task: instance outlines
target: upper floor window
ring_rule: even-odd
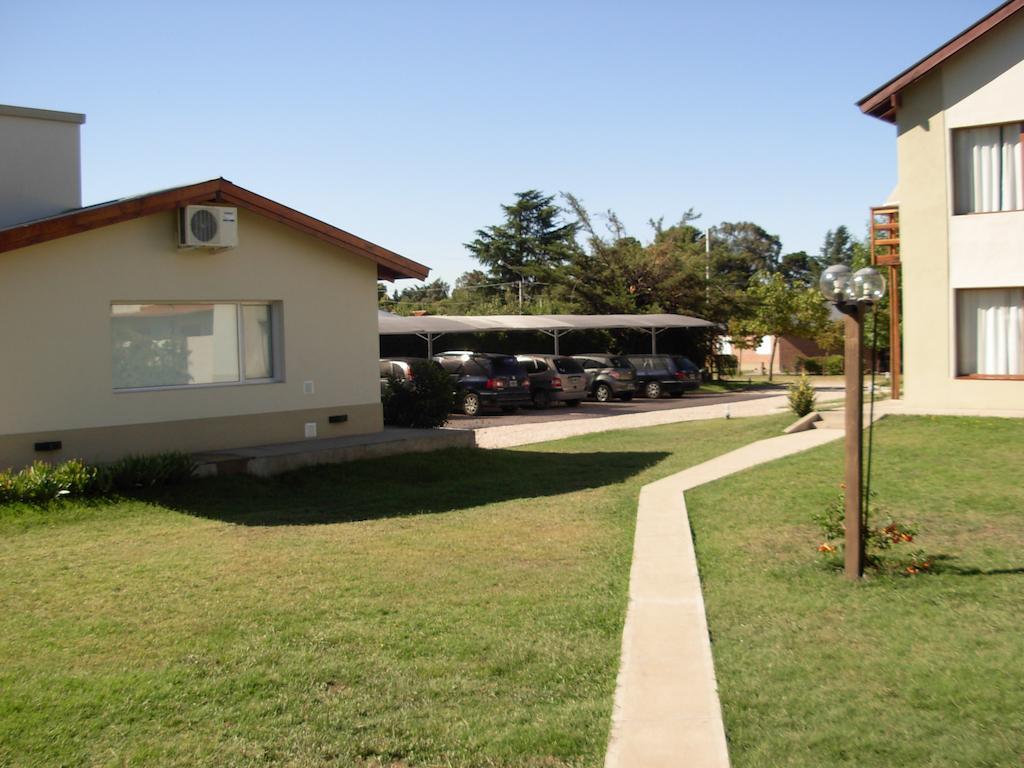
[[[275,326],[279,313],[274,303],[240,302],[236,303],[153,303],[139,304],[117,303],[111,305],[112,375],[114,389],[129,389],[236,383],[265,382],[280,377],[275,365]]]
[[[954,180],[954,213],[958,214],[1020,210],[1024,209],[1024,164],[1022,160],[1022,138],[1024,123],[1018,123],[959,129],[953,132]]]

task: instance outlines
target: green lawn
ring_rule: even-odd
[[[66,505],[43,511],[0,506],[0,763],[11,766],[601,766],[605,750],[626,598],[636,499],[640,485],[778,431],[791,419],[784,417],[704,422],[590,436],[512,451],[452,451],[305,470],[274,479],[226,478],[195,482],[149,499]]]
[[[895,517],[919,524],[917,544],[933,557],[934,573],[921,576],[881,576],[853,585],[823,567],[814,550],[821,539],[809,516],[835,496],[841,475],[842,445],[837,443],[704,486],[686,494],[702,576],[731,755],[734,768],[807,766],[1010,767],[1024,763],[1024,421],[906,417],[881,421],[876,427],[874,473],[877,502]]]

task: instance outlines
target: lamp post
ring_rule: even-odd
[[[870,266],[853,273],[846,265],[832,265],[822,273],[819,285],[822,294],[845,315],[845,447],[845,574],[848,579],[858,580],[863,576],[864,560],[863,479],[863,323],[866,309],[885,296],[885,278]]]

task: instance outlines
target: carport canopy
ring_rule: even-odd
[[[428,316],[400,316],[379,310],[379,335],[415,335],[427,341],[427,357],[433,356],[433,341],[447,333],[473,333],[495,331],[540,331],[554,339],[554,353],[559,355],[559,340],[563,334],[576,330],[613,329],[628,328],[650,332],[652,354],[657,352],[657,335],[670,328],[698,328],[711,327],[715,324],[697,317],[674,314],[645,314],[577,315],[567,314],[543,315]]]

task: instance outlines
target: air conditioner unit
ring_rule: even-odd
[[[184,248],[198,247],[215,248],[224,248],[238,246],[237,224],[237,208],[228,207],[197,205],[190,205],[179,209],[179,247]]]

